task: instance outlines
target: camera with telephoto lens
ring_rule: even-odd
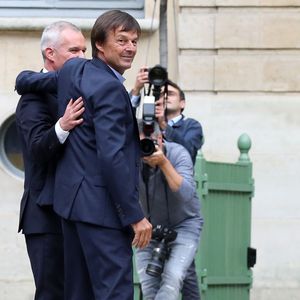
[[[147,138],[141,140],[140,144],[141,150],[141,156],[148,156],[152,155],[155,150],[155,143],[150,137],[154,131],[155,115],[155,102],[160,98],[161,88],[166,84],[168,79],[168,75],[167,70],[163,67],[159,65],[155,65],[153,68],[149,68],[148,71],[149,89],[147,95],[144,97],[143,112],[142,118],[143,122],[143,132]],[[153,85],[152,95],[150,95],[151,88]]]
[[[152,276],[157,277],[161,275],[163,271],[165,260],[168,259],[171,250],[167,244],[175,240],[177,236],[177,232],[165,226],[158,225],[153,228],[152,233],[152,238],[156,243],[152,252],[152,256],[150,261],[147,266],[146,271],[147,274]]]

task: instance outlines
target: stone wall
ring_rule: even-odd
[[[300,137],[299,133],[300,125],[300,64],[300,0],[179,0],[177,20],[178,34],[178,81],[187,94],[187,102],[186,115],[194,117],[202,123],[205,134],[204,154],[207,159],[222,161],[236,161],[238,157],[236,142],[241,133],[247,132],[252,140],[252,148],[249,153],[253,163],[255,186],[255,195],[252,202],[252,246],[258,250],[257,263],[254,268],[254,281],[250,299],[257,300],[269,300],[298,299],[300,292],[300,239],[298,233],[300,229],[300,206],[297,175],[300,171]]]

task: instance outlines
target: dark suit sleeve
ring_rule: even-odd
[[[55,119],[51,115],[46,101],[56,101],[51,99],[43,101],[43,95],[27,94],[22,96],[19,102],[16,113],[17,121],[19,129],[19,134],[22,134],[25,141],[28,152],[35,159],[41,162],[46,162],[54,158],[62,147],[57,137],[55,130]]]
[[[193,119],[185,119],[182,126],[178,128],[174,128],[168,125],[165,132],[165,137],[168,141],[175,142],[182,145],[187,149],[190,154],[192,158],[193,162],[195,162],[196,155],[198,150],[201,149],[203,142],[203,133],[202,128],[199,122]]]
[[[56,93],[57,89],[57,81],[58,73],[56,72],[51,72],[43,73],[30,71],[26,70],[27,71],[23,71],[17,76],[16,80],[15,89],[19,95],[23,95],[27,93],[44,92],[52,93]]]
[[[105,174],[105,179],[109,192],[118,212],[122,225],[126,226],[130,224],[135,223],[144,217],[138,199],[138,165],[139,159],[137,152],[135,141],[138,140],[136,131],[134,129],[135,120],[132,113],[130,101],[125,88],[115,81],[109,81],[105,88],[100,89],[95,95],[94,102],[94,122],[99,164],[102,169],[102,174]]]

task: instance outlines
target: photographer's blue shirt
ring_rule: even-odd
[[[168,125],[171,126],[172,126],[178,122],[182,119],[183,119],[183,115],[181,114],[177,116],[170,120],[168,120]]]

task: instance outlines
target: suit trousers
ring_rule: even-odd
[[[41,233],[43,234],[25,234],[26,245],[34,278],[36,288],[34,300],[64,300],[64,269],[63,246],[63,239],[62,234]]]
[[[82,222],[76,222],[67,220],[63,220],[64,245],[65,253],[65,299],[70,300],[133,300],[133,294],[132,248],[131,245],[132,237],[130,230],[120,230],[107,228]]]

